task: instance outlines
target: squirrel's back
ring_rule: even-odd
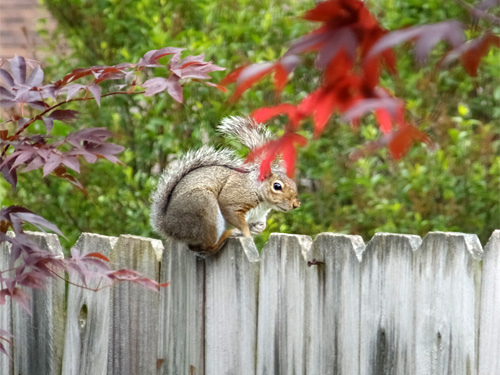
[[[157,233],[162,233],[164,228],[165,214],[173,192],[181,180],[191,172],[200,168],[218,166],[236,170],[240,169],[244,170],[243,161],[237,157],[233,151],[226,149],[217,150],[212,147],[204,146],[198,150],[189,152],[175,163],[166,168],[160,178],[157,189],[152,196],[152,203],[150,221],[153,228]]]

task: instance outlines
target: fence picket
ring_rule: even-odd
[[[306,374],[306,339],[304,338],[307,312],[308,307],[305,301],[306,292],[305,288],[306,274],[311,271],[307,266],[307,261],[312,259],[311,239],[307,236],[280,234],[272,234],[262,252],[259,293],[257,355],[257,374]]]
[[[12,302],[10,298],[7,298],[5,304],[0,306],[0,328],[12,334],[13,330],[12,317]],[[9,269],[10,257],[10,244],[7,242],[0,242],[0,271],[4,271]],[[8,356],[1,352],[0,353],[0,374],[11,375],[13,374],[13,363]],[[12,353],[12,346],[3,341],[2,343],[8,353]],[[12,271],[10,274],[6,273],[2,273],[2,277],[12,277]],[[2,287],[6,287],[3,284]]]
[[[68,289],[67,318],[64,355],[63,360],[63,375],[84,375],[105,374],[107,370],[108,345],[110,330],[110,288],[105,288],[97,292],[69,284]],[[83,233],[74,246],[83,254],[93,252],[99,252],[108,258],[118,238],[105,236],[89,233]],[[94,279],[87,282],[87,288],[95,288],[99,285],[104,287],[110,283],[101,279]],[[75,275],[71,275],[70,281],[79,285],[83,282]]]
[[[483,265],[480,316],[480,334],[479,357],[479,375],[500,374],[500,280],[500,230],[495,230],[485,247]]]
[[[314,254],[321,263],[310,266],[308,281],[306,296],[307,303],[310,307],[310,315],[305,319],[308,323],[307,346],[307,374],[339,375],[359,374],[359,324],[360,276],[360,265],[358,257],[365,247],[362,237],[328,233],[322,233],[314,240]]]
[[[140,285],[129,283],[120,283],[111,289],[111,330],[109,343],[111,347],[108,359],[108,374],[132,375],[139,374],[154,374],[157,369],[157,357],[159,313],[159,294]],[[160,260],[162,255],[163,246],[160,241],[128,235],[121,235],[111,252],[110,259],[116,268],[126,268],[136,270],[145,276],[155,280],[159,279]]]
[[[248,248],[249,254],[243,251],[245,238],[229,239],[228,244],[215,255],[206,259],[205,308],[205,373],[214,375],[225,374],[231,374],[246,375],[255,374],[255,368],[257,329],[257,292],[259,264],[259,255],[256,248]]]
[[[417,236],[382,233],[377,233],[368,244],[362,256],[361,268],[360,333],[360,374],[413,375],[414,347],[414,326],[413,322],[414,306],[414,252],[422,242],[421,238]]]
[[[61,373],[63,348],[64,344],[64,325],[65,314],[64,310],[65,288],[65,282],[60,279],[50,279],[42,290],[25,288],[25,292],[29,295],[32,315],[29,314],[16,303],[12,305],[13,325],[13,332],[15,339],[13,352],[14,374],[28,374],[51,375]],[[47,250],[58,256],[63,257],[60,243],[56,235],[36,232],[26,232],[35,243],[42,249]]]
[[[479,310],[480,260],[482,248],[476,235],[453,233],[431,232],[424,239],[414,266],[416,273],[415,323],[416,353],[414,365],[416,375],[438,374],[477,375],[478,314]]]
[[[167,375],[176,374],[204,375],[204,292],[205,260],[190,250],[183,244],[173,241],[168,241],[165,245],[162,261],[161,272],[161,281],[170,283],[167,287],[162,289],[160,293],[160,317],[158,359],[158,373]]]

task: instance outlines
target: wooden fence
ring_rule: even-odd
[[[135,269],[150,277],[171,284],[158,294],[138,285],[125,283],[94,293],[53,280],[44,291],[31,291],[32,317],[16,304],[0,306],[0,327],[12,331],[15,337],[12,361],[0,356],[0,374],[75,375],[211,374],[216,375],[273,374],[398,375],[440,374],[465,375],[500,375],[500,230],[496,230],[483,250],[476,235],[433,232],[425,237],[380,233],[366,245],[360,237],[326,233],[319,234],[314,242],[308,236],[273,234],[261,254],[242,246],[243,239],[232,239],[219,254],[204,260],[177,243],[160,241],[125,235],[116,238],[84,233],[75,246],[82,251],[100,251],[111,259],[115,266]],[[40,245],[62,255],[56,235],[32,234]],[[7,252],[4,247],[0,252],[0,269]]]

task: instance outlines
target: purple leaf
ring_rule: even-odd
[[[48,106],[46,106],[45,102],[41,101],[30,101],[25,103],[31,107],[41,111],[45,110]]]
[[[403,42],[415,39],[415,55],[418,61],[423,62],[426,60],[431,49],[440,41],[448,41],[454,48],[464,42],[464,36],[463,25],[457,21],[445,21],[439,23],[427,25],[411,27],[406,29],[394,31],[387,34],[378,40],[368,54],[365,60],[369,60],[387,49]]]
[[[20,57],[16,55],[14,58],[8,60],[10,63],[10,65],[13,77],[14,77],[14,81],[20,84],[25,84],[26,82],[26,62],[24,58],[25,57]]]
[[[285,56],[292,55],[301,54],[299,53],[307,52],[314,47],[325,42],[330,36],[329,33],[323,33],[319,33],[307,35],[295,41],[286,53]]]
[[[168,79],[169,83],[169,84],[167,88],[167,91],[173,99],[180,103],[184,102],[183,101],[183,94],[182,87],[178,82],[179,78],[177,76],[173,75]]]
[[[12,92],[1,86],[0,87],[0,99],[14,99],[15,97],[15,96]]]
[[[269,69],[275,64],[273,63],[256,63],[250,65],[244,69],[242,71],[238,77],[236,84],[239,85],[249,79],[250,79],[256,75]]]
[[[102,89],[101,87],[95,84],[90,85],[92,86],[88,86],[89,91],[91,92],[95,99],[98,105],[99,106],[100,106],[100,102]]]
[[[45,164],[43,167],[43,177],[45,177],[56,169],[61,163],[61,155],[52,152],[47,160],[45,160]]]
[[[17,174],[16,170],[11,168],[11,164],[9,163],[4,164],[4,163],[0,157],[0,171],[3,176],[7,182],[11,185],[14,190],[16,189],[17,181]]]
[[[77,172],[78,173],[80,173],[80,165],[77,158],[73,156],[64,156],[61,161],[65,165],[69,168]]]
[[[28,296],[24,291],[19,288],[15,288],[12,294],[11,295],[12,299],[18,303],[31,317],[32,315],[31,309],[29,305],[29,300],[30,300]]]
[[[28,121],[28,119],[24,118],[19,118],[17,126],[17,130],[20,130]]]
[[[13,169],[20,165],[24,163],[28,160],[33,156],[32,152],[21,152],[17,157],[13,163],[11,167],[11,169]]]
[[[13,78],[9,72],[5,70],[0,68],[0,77],[4,82],[4,83],[8,85],[9,88],[15,85]]]
[[[181,48],[170,47],[166,47],[159,50],[155,50],[149,51],[140,59],[138,65],[142,67],[158,67],[163,65],[158,63],[158,59],[167,55],[176,54],[180,54],[183,49]]]
[[[7,99],[0,99],[0,107],[5,108],[10,108],[17,104],[17,102],[13,100]]]
[[[343,118],[346,121],[351,121],[360,117],[369,112],[373,111],[377,109],[382,108],[386,110],[390,113],[392,117],[396,116],[403,103],[400,99],[390,97],[385,98],[371,99],[365,99],[358,102],[352,106],[344,113]]]
[[[22,172],[25,173],[30,171],[35,170],[41,167],[44,163],[43,159],[41,157],[37,156],[28,164],[27,165],[23,170]]]
[[[68,101],[81,89],[83,89],[87,87],[85,86],[80,84],[76,84],[76,83],[74,84],[69,84],[65,87],[67,96],[66,97],[66,101]]]
[[[329,63],[341,49],[345,50],[353,62],[356,58],[356,50],[358,46],[358,39],[352,30],[347,27],[337,29],[330,33],[330,36],[324,44],[318,53],[316,61],[316,66],[321,69],[325,69]]]
[[[143,94],[147,97],[151,96],[163,91],[167,88],[169,84],[166,78],[160,77],[156,77],[148,80],[141,85],[146,88],[145,94]]]
[[[295,69],[300,63],[301,62],[301,58],[299,56],[290,54],[291,55],[287,55],[282,58],[281,58],[279,62],[288,73],[292,73]]]
[[[26,83],[27,85],[32,87],[35,86],[39,86],[43,83],[44,73],[40,66],[37,66],[31,73]]]
[[[64,236],[57,226],[51,223],[42,217],[33,213],[32,211],[25,210],[29,212],[16,212],[11,214],[11,217],[15,217],[16,219],[24,221],[29,223],[35,226],[39,229],[45,232],[45,228],[50,230],[64,237]]]
[[[72,110],[62,110],[56,109],[49,114],[48,118],[56,120],[63,121],[73,120],[77,118],[78,111]]]
[[[52,118],[48,117],[42,117],[43,122],[46,130],[46,134],[48,135],[52,129],[53,127],[54,120]]]

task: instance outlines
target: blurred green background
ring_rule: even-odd
[[[477,233],[484,245],[494,229],[500,228],[500,132],[499,128],[500,110],[500,53],[494,48],[482,62],[478,77],[470,78],[460,66],[441,71],[435,68],[444,46],[438,46],[428,64],[422,68],[417,66],[408,48],[398,48],[398,77],[383,76],[383,84],[407,101],[408,117],[432,136],[440,147],[433,152],[423,145],[416,145],[402,161],[393,161],[385,149],[351,164],[349,154],[380,135],[372,116],[366,117],[357,131],[335,116],[320,139],[312,140],[311,124],[305,125],[303,133],[311,142],[299,152],[296,176],[300,191],[301,209],[286,214],[274,213],[270,216],[267,229],[257,240],[260,247],[272,231],[316,235],[323,230],[362,235],[366,242],[378,231],[425,235],[429,231],[457,231]],[[271,83],[267,80],[245,93],[235,105],[227,102],[229,95],[201,84],[192,84],[185,88],[183,106],[166,95],[103,98],[101,109],[92,101],[71,108],[81,111],[80,119],[72,124],[56,123],[53,135],[64,135],[81,127],[106,126],[116,134],[115,142],[127,147],[121,158],[126,167],[104,161],[84,166],[79,177],[91,195],[87,198],[68,183],[53,177],[42,178],[40,170],[19,176],[18,194],[12,193],[5,181],[0,180],[1,205],[21,204],[58,225],[67,238],[63,245],[72,245],[83,231],[112,235],[125,233],[156,237],[149,224],[149,197],[163,167],[178,155],[207,143],[228,146],[213,130],[224,116],[246,114],[257,108],[277,104]],[[44,0],[59,25],[54,33],[40,29],[50,46],[44,53],[45,78],[55,80],[77,67],[137,61],[146,51],[169,46],[186,48],[185,55],[205,54],[207,59],[228,70],[212,74],[216,83],[228,72],[245,63],[275,60],[285,52],[292,41],[312,29],[313,25],[300,19],[300,15],[315,4],[311,1],[270,1],[216,0],[194,1],[136,0],[122,1]],[[454,2],[385,0],[368,2],[369,7],[385,27],[392,30],[405,26],[437,22],[454,18],[470,23],[467,13]],[[281,97],[284,102],[296,103],[315,87],[320,77],[314,69],[311,55],[297,71]],[[480,35],[488,25],[480,21],[467,31],[469,37]],[[279,119],[269,125],[278,132],[286,119]]]

